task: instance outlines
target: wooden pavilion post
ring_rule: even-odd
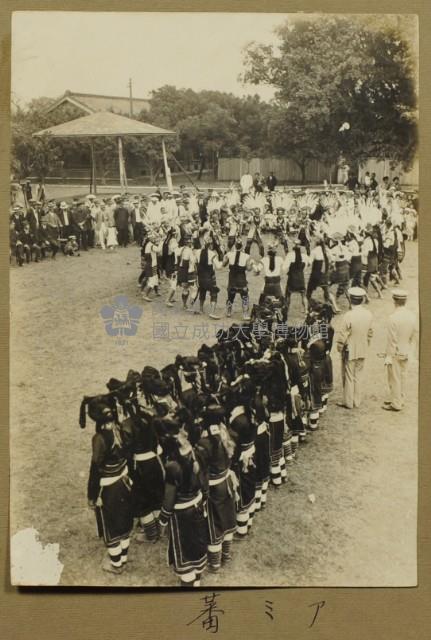
[[[118,136],[118,146],[119,166],[120,180],[121,192],[124,193],[127,189],[128,185],[127,184],[127,179],[124,159],[123,152],[122,138]]]
[[[169,191],[173,191],[173,187],[171,174],[169,166],[167,160],[167,156],[164,138],[162,138],[162,147],[163,157],[165,172],[167,187]]]
[[[97,195],[96,174],[96,164],[94,146],[94,142],[92,138],[90,142],[91,150],[91,162],[92,166],[91,167],[92,171],[91,176],[92,174],[91,183],[91,192],[95,195]]]

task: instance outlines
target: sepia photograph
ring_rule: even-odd
[[[415,14],[70,12],[24,11],[12,15],[10,206],[10,573],[12,585],[82,587],[405,587],[417,585],[419,306],[418,18]]]

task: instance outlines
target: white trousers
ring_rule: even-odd
[[[348,408],[360,407],[362,396],[362,381],[365,358],[359,358],[346,361],[342,359],[342,372],[343,394],[343,402]]]
[[[408,358],[398,358],[394,356],[391,364],[386,365],[386,369],[389,392],[388,400],[395,409],[400,410],[403,408],[404,402],[404,397],[406,373],[408,364]]]

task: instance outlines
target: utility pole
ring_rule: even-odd
[[[129,114],[132,119],[133,117],[133,105],[132,86],[132,80],[133,79],[129,78],[129,84],[128,82],[129,92],[129,100],[130,104],[129,109]]]

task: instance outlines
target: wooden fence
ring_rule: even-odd
[[[393,170],[391,168],[389,160],[380,161],[375,158],[369,158],[359,169],[359,181],[362,182],[366,171],[376,174],[376,178],[379,183],[381,183],[384,176],[388,176],[391,180],[395,177],[399,177],[401,185],[405,185],[418,187],[419,183],[419,163],[417,159],[414,162],[411,170],[407,172],[403,171],[400,165],[396,166]]]
[[[249,161],[239,158],[219,158],[218,165],[218,180],[223,181],[239,181],[240,177],[248,171],[253,175],[257,172],[267,177],[272,170],[279,181],[294,184],[300,184],[302,180],[301,170],[293,160],[286,158],[253,158]],[[305,171],[305,183],[322,183],[325,179],[329,182],[336,182],[337,176],[337,167],[325,165],[316,160],[312,160],[307,163]]]
[[[291,184],[301,184],[302,178],[301,172],[298,166],[293,160],[286,158],[274,158],[253,158],[249,161],[241,158],[219,158],[218,165],[218,181],[239,181],[240,177],[247,171],[253,175],[257,172],[267,177],[272,170],[280,182]],[[383,177],[387,175],[391,179],[398,175],[401,185],[419,186],[419,165],[417,160],[409,172],[403,172],[400,166],[391,169],[389,160],[380,161],[375,158],[369,158],[359,169],[358,176],[361,183],[366,171],[376,174],[377,182],[381,182]],[[305,173],[305,184],[323,183],[325,179],[330,183],[344,183],[347,178],[343,169],[333,166],[326,165],[316,160],[312,160],[307,163]]]

